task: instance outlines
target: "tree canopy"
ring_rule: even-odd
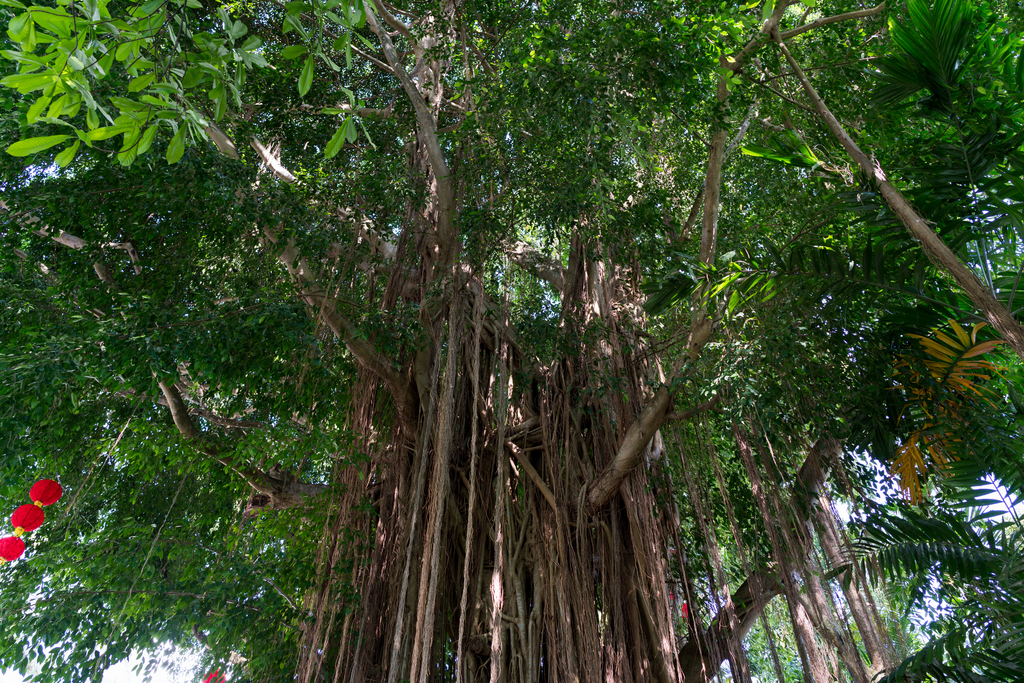
[[[202,664],[246,681],[649,681],[983,681],[1024,680],[1024,439],[1024,293],[1024,43],[1019,5],[1001,0],[914,0],[871,7],[840,0],[590,2],[469,0],[144,0],[0,0],[8,29],[0,63],[0,148],[0,503],[13,512],[39,477],[58,479],[66,490],[20,559],[0,567],[0,669],[38,670],[37,681],[98,681],[109,666],[141,651],[151,671],[172,646],[202,651]]]

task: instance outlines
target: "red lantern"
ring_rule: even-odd
[[[43,479],[36,482],[32,487],[29,494],[30,499],[38,506],[43,506],[50,505],[58,501],[62,495],[62,488],[58,482],[48,479]]]
[[[30,504],[26,504],[17,508],[11,517],[11,521],[15,528],[15,536],[20,536],[24,533],[33,531],[39,527],[45,520],[45,514],[41,508]]]
[[[25,544],[19,537],[10,536],[0,539],[0,561],[5,561],[12,562],[21,556],[25,549]]]

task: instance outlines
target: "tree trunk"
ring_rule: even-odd
[[[824,485],[826,467],[839,456],[841,445],[833,439],[825,438],[820,440],[811,448],[807,459],[799,472],[798,479],[809,495],[813,509],[813,520],[820,543],[833,570],[842,569],[836,579],[841,586],[871,664],[868,673],[869,680],[895,666],[886,643],[887,638],[884,630],[873,617],[869,603],[864,594],[867,588],[850,552],[844,553],[830,500]]]

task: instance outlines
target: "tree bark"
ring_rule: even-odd
[[[751,574],[732,595],[738,628],[734,631],[730,626],[726,608],[721,608],[703,633],[696,638],[691,638],[679,653],[685,683],[703,683],[714,678],[726,657],[731,642],[741,642],[747,635],[762,611],[772,599],[783,592],[783,587],[778,578],[772,571],[762,569]]]

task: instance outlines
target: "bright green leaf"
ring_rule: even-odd
[[[55,158],[55,161],[59,167],[63,168],[67,166],[74,158],[76,156],[81,144],[80,140],[75,140],[73,144],[59,153]]]
[[[166,153],[166,159],[169,164],[173,164],[178,162],[184,154],[184,150],[185,144],[184,139],[186,126],[182,125],[172,139],[168,145]]]
[[[315,58],[313,55],[309,55],[306,60],[298,82],[298,88],[300,96],[304,96],[310,89],[312,82],[315,62]]]
[[[7,148],[7,153],[13,156],[22,157],[30,155],[50,148],[68,139],[70,135],[53,135],[40,137],[26,138],[14,143]]]

